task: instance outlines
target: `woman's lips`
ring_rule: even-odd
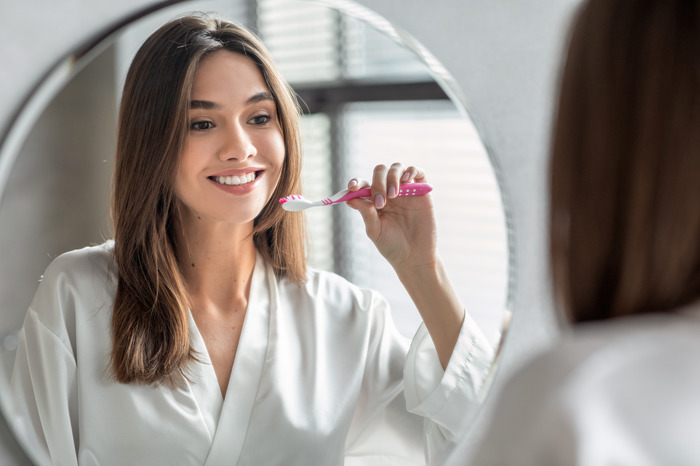
[[[209,178],[218,183],[223,185],[234,186],[243,185],[251,182],[256,179],[256,172],[248,172],[250,173],[240,175],[218,176],[213,176]]]
[[[252,191],[257,185],[263,174],[263,170],[256,171],[249,171],[225,172],[215,175],[207,177],[216,187],[232,194],[245,194]]]

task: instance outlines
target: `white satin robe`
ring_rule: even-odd
[[[471,441],[460,444],[445,461],[444,466],[505,466],[696,466],[700,464],[700,362],[700,302],[672,314],[653,314],[623,317],[611,320],[577,325],[552,347],[533,358],[509,378],[495,401],[493,417],[475,454]]]
[[[386,301],[378,293],[356,287],[334,274],[310,270],[305,287],[277,279],[259,254],[255,266],[245,320],[225,399],[222,395],[201,334],[190,315],[191,342],[203,362],[191,364],[191,383],[175,388],[115,383],[110,377],[108,363],[111,346],[109,332],[116,284],[111,242],[64,254],[49,266],[31,305],[20,336],[13,376],[10,422],[27,449],[43,464],[120,465],[338,465],[423,464],[465,431],[492,361],[492,350],[471,319],[466,318],[456,348],[445,372],[440,365],[432,341],[424,326],[419,329],[410,346],[393,325]]]

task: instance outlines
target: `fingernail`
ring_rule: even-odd
[[[402,176],[401,181],[407,181],[410,177],[410,172],[405,172]]]
[[[381,194],[377,194],[374,199],[374,203],[376,208],[380,209],[384,206],[385,202],[384,196]]]
[[[394,186],[389,186],[387,195],[389,199],[392,199],[396,197],[396,187]]]
[[[349,182],[349,187],[353,187],[357,185],[358,184],[357,180],[354,179]]]

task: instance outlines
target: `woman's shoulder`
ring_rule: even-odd
[[[91,246],[63,253],[54,259],[49,265],[42,276],[39,286],[30,305],[30,309],[35,311],[44,319],[50,319],[51,314],[71,312],[76,312],[82,309],[93,311],[99,308],[106,308],[113,299],[116,288],[116,269],[112,258],[113,242],[108,241],[100,245]]]
[[[88,247],[63,253],[54,259],[46,269],[29,308],[25,328],[31,322],[40,323],[43,329],[51,332],[68,347],[72,348],[76,338],[79,321],[83,327],[92,328],[96,325],[104,328],[103,321],[110,317],[116,284],[114,279],[111,250],[113,246],[110,241],[101,245]]]
[[[558,342],[534,357],[514,374],[513,380],[526,385],[548,386],[557,390],[579,390],[582,385],[604,385],[626,377],[633,373],[638,377],[656,378],[660,367],[652,367],[651,360],[665,366],[664,361],[682,359],[687,356],[691,357],[700,350],[700,315],[668,314],[650,314],[641,316],[628,317],[597,323],[580,324],[573,330],[567,331]]]
[[[312,298],[338,304],[343,303],[347,303],[358,309],[367,310],[385,301],[382,295],[375,290],[358,286],[347,279],[338,274],[328,271],[311,268],[307,270],[306,281],[303,288],[304,292],[308,294]]]
[[[113,274],[115,269],[112,255],[114,244],[113,240],[109,240],[99,245],[90,246],[62,253],[51,262],[42,277],[42,282],[55,282],[59,280],[69,280],[73,283],[80,282],[86,280],[94,281],[94,279],[108,281]]]
[[[696,316],[659,314],[622,318],[604,322],[578,325],[575,330],[567,332],[557,343],[535,356],[508,378],[497,401],[490,428],[474,464],[508,464],[510,454],[501,447],[507,443],[513,452],[529,451],[532,456],[528,459],[520,458],[519,464],[542,464],[538,459],[553,455],[571,455],[574,449],[581,451],[597,451],[603,463],[606,455],[619,458],[628,444],[624,442],[611,442],[610,439],[648,439],[660,435],[676,439],[683,439],[682,431],[695,432],[700,426],[700,418],[689,416],[693,421],[683,424],[678,414],[700,411],[697,393],[700,389],[700,371],[696,355],[700,350],[700,319]],[[654,459],[658,453],[652,450],[643,453]],[[690,444],[677,443],[679,449],[688,448]],[[670,464],[665,461],[652,461],[653,464]],[[600,445],[611,446],[608,450],[601,450]]]
[[[700,312],[700,308],[693,312],[655,313],[619,318],[601,322],[595,322],[578,325],[562,339],[561,344],[543,355],[543,364],[554,359],[566,364],[581,367],[583,362],[599,361],[606,366],[616,364],[629,366],[638,364],[642,367],[646,367],[645,358],[654,355],[671,355],[683,347],[700,349]]]
[[[391,319],[389,306],[385,298],[375,290],[358,286],[347,279],[335,273],[308,267],[305,280],[300,286],[286,279],[279,280],[277,285],[282,302],[289,303],[295,308],[295,312],[298,316],[306,311],[308,319],[314,316],[333,316],[333,321],[337,323],[343,322],[352,323],[361,327],[368,325],[378,325]]]

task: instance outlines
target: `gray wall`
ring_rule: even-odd
[[[96,59],[95,64],[76,76],[49,104],[31,129],[31,134],[19,151],[0,203],[0,314],[0,364],[8,369],[3,373],[8,373],[14,358],[13,346],[16,341],[16,330],[21,327],[24,314],[46,266],[59,254],[65,251],[101,242],[102,238],[109,237],[108,202],[115,140],[116,114],[114,50],[111,46]],[[2,446],[0,446],[0,464],[9,464],[2,460]],[[4,443],[10,437],[1,433]],[[4,387],[0,382],[0,397]]]
[[[438,0],[431,2],[416,0],[358,0],[397,26],[407,31],[428,49],[456,79],[466,97],[468,110],[500,167],[514,226],[515,258],[515,292],[513,296],[513,319],[507,335],[493,392],[473,429],[469,442],[476,441],[488,417],[490,404],[506,376],[525,359],[548,344],[556,334],[548,292],[545,256],[545,178],[548,132],[564,31],[572,8],[579,0]],[[6,126],[38,80],[58,58],[107,26],[147,5],[158,4],[150,0],[123,0],[119,2],[87,0],[30,0],[22,3],[3,2],[0,8],[0,118],[0,129]],[[13,464],[15,447],[6,439],[0,427],[0,464]],[[34,215],[30,210],[21,215]]]
[[[51,102],[31,130],[31,135],[22,146],[5,189],[0,207],[0,225],[12,225],[12,228],[0,228],[0,250],[2,254],[0,289],[0,310],[4,310],[0,330],[20,328],[23,312],[10,313],[6,310],[26,309],[46,266],[60,253],[92,243],[99,243],[103,237],[109,237],[108,213],[110,181],[115,143],[116,111],[114,51],[111,46],[83,73],[78,74]],[[27,288],[22,283],[32,283]]]

